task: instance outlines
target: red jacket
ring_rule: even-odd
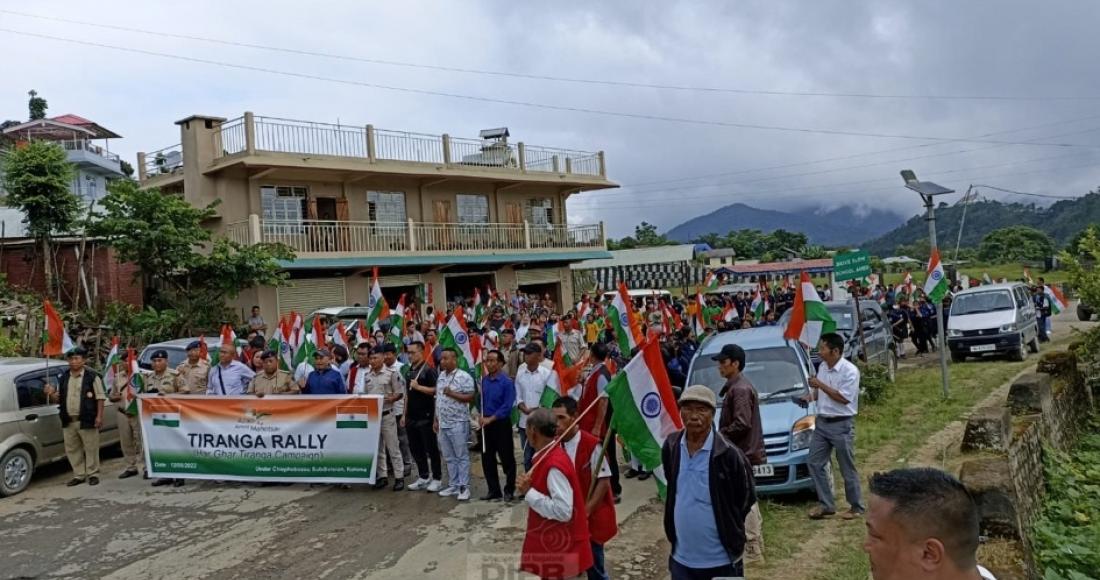
[[[591,540],[597,544],[604,545],[617,534],[617,522],[613,494],[608,487],[595,510],[588,517],[588,524]],[[582,493],[586,497],[592,487],[592,459],[597,446],[600,442],[594,435],[580,430],[577,435],[579,438],[574,465]]]
[[[587,409],[599,396],[598,382],[601,376],[610,381],[611,375],[605,364],[600,362],[593,370],[584,382],[578,402],[578,409]],[[605,406],[602,423],[600,423],[600,417],[599,408],[584,415],[579,422],[580,430],[600,437],[609,423],[610,415],[606,410],[607,398],[601,403]]]
[[[520,569],[545,579],[558,578],[570,578],[580,575],[593,565],[593,559],[585,509],[584,495],[580,490],[580,485],[572,463],[563,449],[558,445],[544,452],[548,455],[531,471],[531,488],[548,495],[548,475],[551,468],[559,469],[569,479],[573,494],[573,513],[569,522],[561,522],[544,518],[529,507],[526,534],[522,549]]]

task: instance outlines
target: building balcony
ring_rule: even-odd
[[[603,224],[579,225],[488,223],[477,224],[405,222],[371,222],[308,220],[298,221],[270,221],[253,214],[247,220],[226,224],[225,235],[231,240],[244,245],[259,243],[282,243],[296,252],[296,260],[284,265],[290,268],[425,265],[445,263],[486,264],[566,261],[608,257]]]
[[[176,144],[152,152],[139,154],[139,178],[144,186],[157,187],[165,186],[170,183],[183,180],[183,152],[181,144]]]
[[[485,179],[517,182],[553,182],[581,190],[618,187],[607,179],[604,153],[510,143],[503,134],[484,139],[470,139],[376,128],[372,125],[345,125],[266,117],[246,113],[240,117],[228,120],[202,117],[212,123],[210,131],[202,136],[198,148],[210,147],[211,155],[200,155],[199,159],[211,159],[199,168],[205,173],[213,173],[234,166],[299,169],[325,169],[348,173],[426,176],[461,179]],[[154,161],[157,154],[167,157],[170,152],[138,153],[142,183],[164,175]],[[179,164],[167,162],[168,167],[182,166],[182,154]]]
[[[123,176],[119,156],[97,145],[86,139],[68,139],[57,141],[66,151],[68,161],[82,167],[99,169],[98,173],[106,173],[116,176]]]

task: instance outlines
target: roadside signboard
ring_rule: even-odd
[[[861,250],[854,251],[836,254],[833,259],[834,273],[835,280],[839,282],[865,278],[871,274],[870,259],[868,252]]]

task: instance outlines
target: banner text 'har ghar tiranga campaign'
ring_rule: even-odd
[[[151,477],[163,477],[223,480],[328,483],[373,483],[381,422],[381,397],[376,395],[344,396],[243,397],[203,396],[176,397],[142,395],[139,400],[147,470]]]

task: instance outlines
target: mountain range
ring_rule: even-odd
[[[809,208],[783,211],[755,208],[738,202],[718,209],[710,213],[690,219],[666,231],[667,237],[678,242],[686,243],[709,233],[724,235],[730,231],[744,229],[757,229],[766,233],[779,229],[805,234],[811,244],[833,247],[856,246],[867,240],[880,237],[903,224],[905,218],[889,211],[844,206],[829,210]]]

